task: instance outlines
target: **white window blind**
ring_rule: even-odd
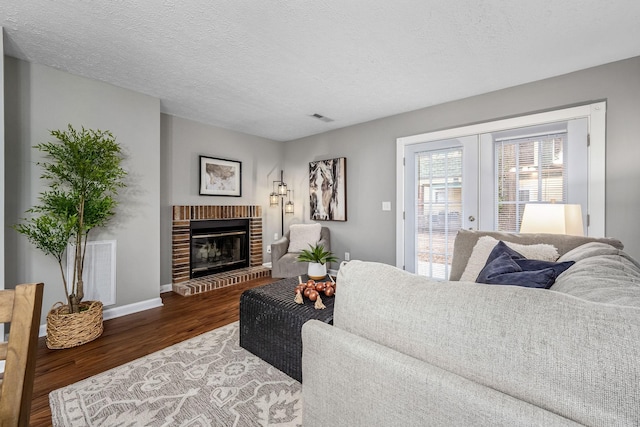
[[[507,138],[495,140],[496,199],[495,230],[514,232],[519,232],[524,207],[526,203],[547,203],[552,202],[565,203],[567,198],[566,150],[567,138],[567,132],[556,132],[511,139]]]

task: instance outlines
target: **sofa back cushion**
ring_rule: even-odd
[[[574,249],[561,257],[559,261],[575,261],[574,265],[558,277],[550,290],[569,294],[590,301],[640,308],[640,264],[623,251],[612,246],[598,242],[592,242]]]
[[[483,236],[490,236],[498,240],[526,245],[538,244],[540,243],[552,245],[556,248],[560,256],[581,245],[591,242],[599,242],[611,245],[619,249],[623,249],[623,244],[618,239],[610,238],[600,238],[539,233],[533,234],[520,234],[495,231],[480,231],[459,229],[454,242],[454,253],[451,267],[450,280],[459,281],[467,265],[468,261],[479,238]]]

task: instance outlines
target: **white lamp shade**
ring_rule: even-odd
[[[562,234],[582,236],[584,235],[581,206],[577,204],[526,204],[524,211],[520,229],[520,233],[539,233]]]

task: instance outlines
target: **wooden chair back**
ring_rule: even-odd
[[[8,341],[4,343],[4,336],[0,341],[0,360],[4,360],[5,364],[0,389],[0,427],[29,426],[29,421],[35,370],[35,365],[43,292],[43,283],[17,285],[15,290],[0,290],[0,322],[5,323],[10,322],[10,328]]]

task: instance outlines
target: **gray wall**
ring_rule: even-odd
[[[396,138],[469,124],[600,100],[607,100],[606,197],[606,235],[621,238],[628,252],[640,260],[640,227],[635,217],[640,208],[640,169],[637,164],[640,156],[640,57],[629,59],[549,79],[415,111],[288,142],[285,149],[285,169],[300,186],[295,195],[301,200],[308,195],[308,190],[303,189],[309,161],[343,156],[347,156],[347,175],[348,219],[347,223],[327,222],[332,232],[332,248],[339,258],[349,249],[352,258],[374,260],[395,265],[395,154]],[[382,212],[381,201],[392,201],[392,212]],[[303,219],[308,222],[308,211]]]
[[[33,145],[50,140],[49,130],[66,128],[68,122],[74,126],[110,130],[123,147],[127,157],[123,165],[128,171],[129,186],[121,195],[117,214],[106,229],[99,230],[90,238],[94,240],[113,239],[117,241],[117,306],[159,298],[160,266],[160,208],[160,103],[157,99],[100,82],[76,76],[47,67],[5,57],[6,149],[6,177],[5,212],[7,225],[15,224],[28,208],[37,203],[37,198],[43,187],[40,179],[41,169],[34,164],[42,158]],[[55,302],[65,300],[57,262],[51,257],[46,257],[17,232],[7,228],[5,241],[6,259],[6,282],[10,284],[39,281],[45,282],[42,324],[47,312]]]
[[[263,239],[280,231],[280,218],[278,209],[269,208],[268,197],[274,179],[277,179],[282,164],[284,145],[283,143],[207,125],[178,117],[161,114],[161,183],[162,187],[161,202],[161,284],[171,284],[171,205],[261,205],[263,209]],[[242,197],[199,196],[199,155],[204,155],[238,161],[242,161]],[[271,260],[264,252],[264,262]]]

